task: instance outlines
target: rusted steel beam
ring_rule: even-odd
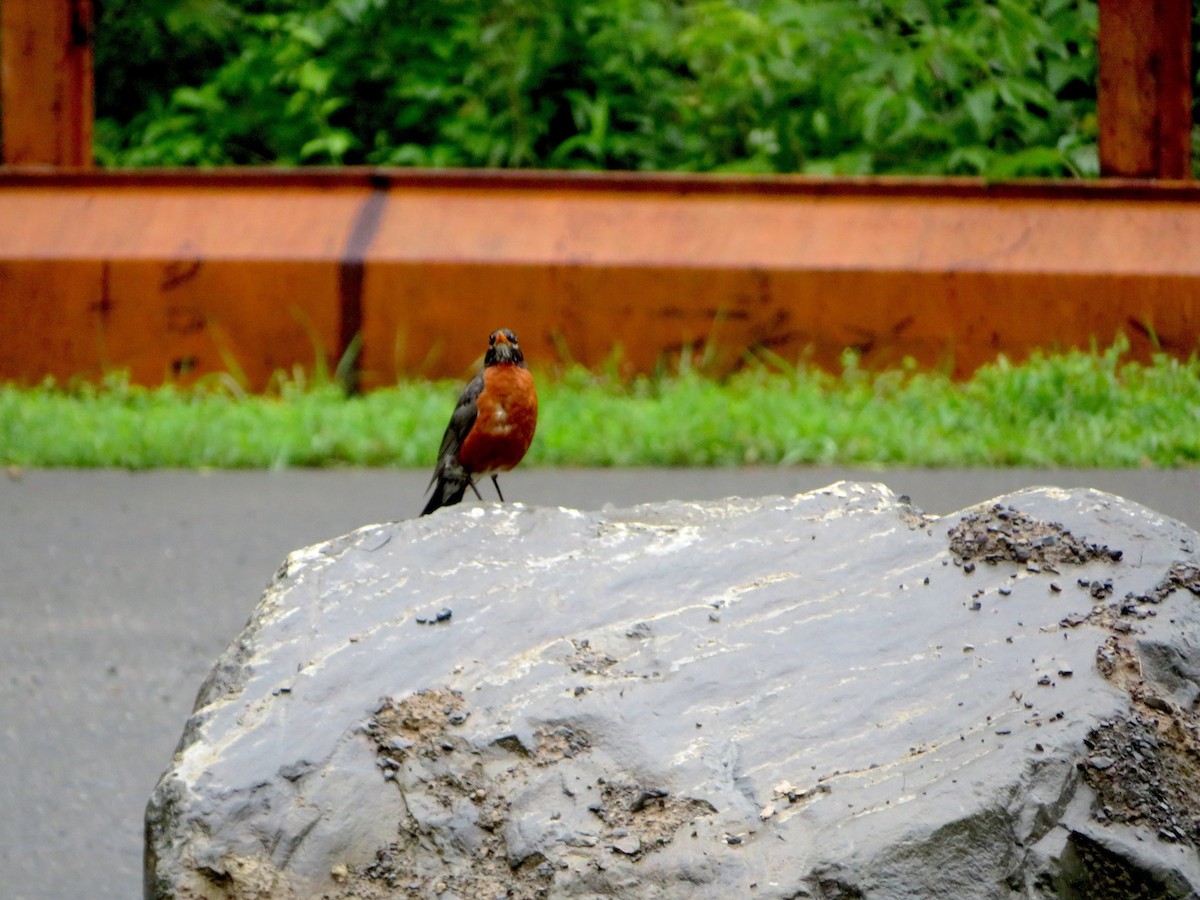
[[[1192,0],[1099,0],[1099,68],[1098,113],[1100,129],[1100,159],[1102,176],[1178,179],[1191,178],[1192,81]]]
[[[93,165],[93,119],[92,0],[0,0],[0,107],[2,114],[2,162],[11,165],[42,165],[64,167],[85,167]]]
[[[361,332],[361,383],[370,388],[407,376],[462,376],[476,361],[479,335],[501,326],[514,328],[534,365],[601,364],[619,345],[626,371],[648,371],[672,352],[708,346],[718,369],[728,369],[756,347],[836,368],[844,347],[856,347],[868,367],[894,366],[906,356],[965,375],[1002,353],[1019,360],[1034,351],[1106,345],[1123,331],[1143,358],[1156,347],[1186,357],[1200,347],[1200,185],[1105,182],[990,185],[970,180],[839,180],[534,173],[363,171],[38,174],[0,171],[0,379],[95,376],[107,368],[128,368],[140,383],[233,370],[260,389],[276,370],[335,364]]]

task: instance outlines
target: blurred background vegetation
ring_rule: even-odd
[[[1080,0],[582,0],[96,0],[97,157],[103,166],[335,164],[868,174],[958,174],[989,176],[1096,176],[1096,2]]]
[[[910,366],[883,372],[866,372],[849,351],[836,375],[769,357],[719,379],[691,367],[626,380],[615,371],[589,371],[573,365],[556,371],[535,365],[540,410],[538,433],[526,462],[536,465],[637,466],[838,465],[1176,467],[1200,464],[1200,358],[1182,361],[1160,354],[1149,365],[1127,359],[1128,342],[1121,340],[1104,351],[1039,354],[1016,366],[1002,357],[963,382]],[[191,386],[140,387],[114,372],[97,385],[86,382],[25,388],[0,384],[0,465],[145,468],[430,465],[461,383],[413,381],[349,397],[335,381],[297,371],[262,394],[249,394],[229,375],[211,376]]]
[[[508,167],[821,174],[914,174],[1087,177],[1096,175],[1096,0],[217,0],[96,0],[96,154],[104,166],[333,165]],[[753,361],[720,379],[688,366],[629,381],[607,371],[541,371],[543,423],[529,461],[549,465],[716,465],[775,464],[1182,466],[1200,463],[1200,358],[1132,362],[1123,338],[1110,348],[987,365],[964,383],[935,371],[863,372],[852,353],[839,374],[775,359]],[[362,396],[347,396],[334,378],[295,371],[261,396],[247,394],[234,375],[146,390],[112,372],[101,385],[0,386],[0,464],[54,466],[427,465],[460,384],[412,382]]]

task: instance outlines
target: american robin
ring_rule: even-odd
[[[460,502],[468,486],[482,500],[474,479],[490,475],[502,503],[504,499],[498,484],[497,473],[509,471],[519,463],[529,448],[535,432],[537,416],[537,397],[532,377],[527,368],[516,336],[511,330],[501,329],[491,333],[482,371],[468,383],[460,397],[443,437],[431,483],[435,488],[421,515],[427,515],[439,508]]]

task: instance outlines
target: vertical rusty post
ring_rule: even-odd
[[[92,0],[0,0],[0,117],[2,121],[3,163],[11,165],[44,165],[68,167],[87,167],[93,165],[93,114]]]
[[[1099,0],[1099,82],[1100,168],[1103,176],[1179,179],[1191,177],[1192,88],[1191,83],[1192,0]]]

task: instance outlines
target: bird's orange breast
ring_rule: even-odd
[[[476,401],[477,416],[459,451],[459,460],[466,470],[474,475],[484,475],[512,470],[526,454],[535,433],[537,417],[537,397],[532,377],[527,369],[514,365],[493,365],[484,370],[484,387]]]

